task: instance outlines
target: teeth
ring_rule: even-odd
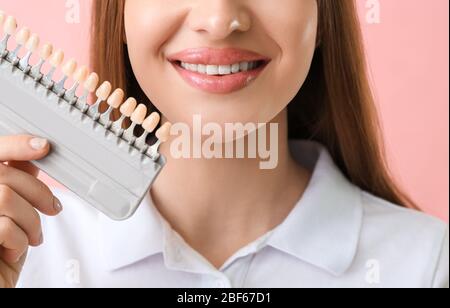
[[[240,70],[240,65],[238,62],[237,64],[233,64],[231,67],[231,72],[234,73],[238,73]]]
[[[238,63],[231,65],[211,65],[197,64],[193,64],[182,62],[180,64],[181,67],[185,69],[193,72],[197,72],[202,74],[213,75],[227,75],[234,74],[247,71],[254,69],[258,66],[258,62],[253,61],[251,62],[244,62]]]
[[[240,70],[243,71],[248,71],[249,67],[249,63],[247,62],[244,62],[240,63]]]
[[[197,72],[197,69],[198,65],[196,64],[187,64],[187,69],[194,72]]]
[[[206,70],[208,75],[218,75],[219,73],[219,67],[216,65],[207,65]]]
[[[206,74],[207,72],[207,66],[202,64],[199,64],[197,67],[198,72],[202,74]]]
[[[223,66],[219,66],[219,74],[222,75],[227,75],[231,74],[231,66],[229,65],[225,65]]]

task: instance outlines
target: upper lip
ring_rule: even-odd
[[[271,59],[256,52],[237,48],[224,48],[220,49],[212,48],[190,48],[192,49],[187,49],[169,56],[168,57],[168,61],[173,62],[178,61],[193,64],[216,65],[230,65],[242,62],[262,61],[267,62]]]

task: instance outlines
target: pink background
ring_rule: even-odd
[[[380,0],[380,24],[370,24],[366,22],[366,4],[372,2],[368,0],[357,0],[360,9],[367,46],[370,71],[386,138],[389,162],[394,173],[400,183],[427,212],[448,221],[449,187],[449,48],[449,24],[449,0]],[[87,53],[90,0],[42,0],[38,1],[20,0],[0,0],[0,9],[17,17],[20,25],[25,25],[41,35],[42,41],[49,41],[66,51],[67,57],[75,57],[81,63],[87,63]],[[80,4],[80,24],[71,24],[66,22],[67,4],[70,8],[74,2]]]

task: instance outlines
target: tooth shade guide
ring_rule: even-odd
[[[120,108],[120,113],[127,117],[131,117],[137,106],[137,100],[131,97],[124,102]]]
[[[163,142],[167,142],[170,136],[171,123],[167,122],[166,123],[161,126],[161,127],[155,134],[159,141]]]
[[[45,60],[45,61],[49,59],[52,56],[53,52],[53,46],[50,44],[44,44],[41,48],[39,54],[40,59]]]
[[[120,106],[123,102],[125,94],[123,90],[121,89],[116,89],[109,97],[107,100],[108,105],[115,109],[119,108]]]
[[[160,115],[156,112],[154,112],[148,117],[147,117],[142,125],[142,126],[146,131],[150,133],[154,131],[157,127],[161,120],[161,119]]]
[[[86,66],[82,66],[78,68],[77,69],[73,75],[73,79],[79,84],[83,84],[86,80],[88,76],[89,72],[87,67]]]
[[[27,41],[25,47],[26,47],[28,51],[33,52],[33,53],[38,49],[40,41],[39,36],[36,34],[32,34],[28,40]]]
[[[98,85],[99,81],[99,76],[95,73],[90,73],[83,85],[84,89],[89,92],[92,93],[94,92]]]
[[[132,112],[131,118],[132,122],[136,123],[136,124],[140,125],[144,122],[147,112],[147,108],[145,105],[141,104],[140,105],[139,104],[133,113]]]
[[[10,18],[5,26],[7,18],[2,15],[0,27],[5,27],[7,33],[11,34],[16,43],[21,47],[21,52],[27,52],[27,54],[16,62],[27,57],[27,66],[28,68],[30,58],[33,54],[38,61],[31,67],[37,75],[41,76],[36,81],[41,80],[44,70],[52,73],[49,80],[54,88],[54,81],[60,78],[66,81],[73,78],[73,83],[69,89],[74,89],[74,98],[77,99],[76,93],[77,89],[87,91],[86,100],[94,93],[98,95],[98,98],[103,99],[102,103],[98,107],[99,112],[102,113],[112,107],[111,116],[112,121],[120,119],[124,115],[119,112],[126,95],[120,89],[108,94],[115,95],[111,98],[105,94],[112,90],[106,86],[98,91],[93,91],[98,83],[98,78],[87,74],[89,73],[86,67],[77,68],[77,64],[73,59],[64,63],[64,53],[60,50],[54,51],[52,45],[48,44],[39,46],[40,40],[36,34],[31,34],[29,28],[23,28],[17,31],[17,26],[14,19]],[[129,109],[124,111],[129,115],[122,119],[122,125],[125,126],[133,120],[135,125],[134,130],[138,132],[149,132],[145,137],[155,138],[153,133],[150,137],[149,133],[155,132],[160,120],[157,113],[150,114],[146,120],[147,107],[143,104],[136,106],[128,101]],[[85,87],[88,77],[91,77],[90,81]],[[145,128],[143,126],[146,119]],[[25,64],[25,61],[19,64]],[[142,151],[142,148],[137,149]]]
[[[88,69],[86,66],[82,66],[78,68],[77,69],[72,77],[74,81],[72,85],[68,91],[66,92],[65,96],[73,105],[76,101],[76,98],[77,92],[82,92],[78,90],[85,81],[89,73]],[[86,96],[87,97],[88,93],[83,93],[83,94],[80,98],[80,100],[85,100]]]
[[[52,67],[59,67],[62,63],[64,60],[64,54],[62,50],[58,50],[54,52],[49,59],[49,62]]]
[[[112,88],[111,84],[107,81],[106,81],[102,83],[95,93],[95,94],[99,100],[106,101],[109,96],[111,92]]]
[[[31,34],[30,29],[26,27],[24,27],[17,33],[16,37],[16,41],[17,45],[21,45],[21,46],[25,45],[29,38]]]
[[[2,11],[0,11],[0,27],[4,26],[3,25],[3,23],[5,19],[5,13]],[[3,32],[2,30],[1,32]]]
[[[13,35],[17,28],[17,22],[15,18],[11,16],[7,16],[3,26],[3,30],[5,34],[10,36]]]
[[[71,59],[68,61],[63,65],[61,70],[65,77],[71,77],[74,73],[77,67],[77,62],[73,59]]]

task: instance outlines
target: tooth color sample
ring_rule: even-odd
[[[16,31],[17,27],[17,23],[15,18],[11,16],[8,16],[5,22],[4,28],[4,32],[9,35],[11,35]]]
[[[53,50],[53,46],[50,44],[44,44],[41,49],[40,56],[42,59],[47,60],[52,54]]]
[[[71,76],[74,72],[75,71],[77,66],[77,62],[73,59],[70,59],[69,61],[65,63],[65,64],[62,68],[62,72],[67,76]]]
[[[54,53],[53,53],[51,57],[49,62],[53,67],[57,67],[63,62],[64,58],[64,54],[62,50],[58,50]]]
[[[37,34],[33,34],[28,40],[26,44],[26,48],[30,51],[33,52],[38,48],[40,41],[39,36]]]
[[[81,66],[75,71],[74,76],[74,80],[75,80],[79,83],[81,83],[85,81],[88,75],[88,68],[85,66]]]
[[[137,104],[137,100],[131,97],[124,102],[120,108],[120,112],[127,117],[131,117],[131,116],[136,108]]]
[[[104,101],[106,100],[111,92],[112,88],[111,84],[107,81],[106,81],[97,89],[96,94],[96,96],[100,99]]]
[[[16,38],[17,43],[21,45],[25,45],[30,36],[30,31],[28,28],[24,27],[17,33]]]
[[[141,104],[140,104],[131,115],[131,120],[136,123],[138,124],[142,124],[144,122],[147,112],[147,108],[145,105]]]
[[[99,76],[95,73],[91,73],[88,77],[84,84],[84,88],[91,93],[95,91],[99,82]]]
[[[153,112],[151,115],[146,118],[142,125],[142,126],[146,131],[151,133],[152,132],[155,130],[159,123],[161,119],[160,115],[157,112]]]
[[[162,142],[166,142],[169,138],[171,126],[172,126],[171,123],[167,122],[168,123],[163,124],[159,130],[155,134],[158,139]]]
[[[0,11],[0,27],[2,25],[5,18],[5,13],[2,11]]]
[[[108,99],[107,102],[110,106],[116,109],[119,108],[123,101],[125,95],[123,90],[121,89],[116,89],[111,95]]]

